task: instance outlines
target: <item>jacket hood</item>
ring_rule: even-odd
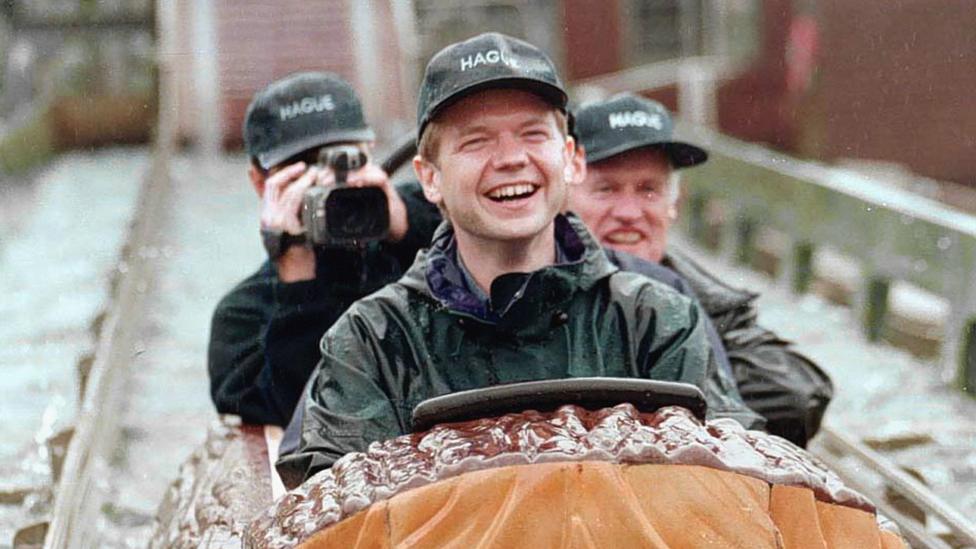
[[[534,286],[540,286],[544,291],[526,291],[524,295],[533,296],[540,307],[555,306],[569,298],[576,290],[587,290],[603,278],[616,272],[618,268],[610,262],[596,241],[579,218],[572,214],[560,214],[555,218],[554,225],[556,241],[565,255],[567,261],[522,275]],[[466,287],[457,259],[455,233],[452,225],[445,220],[438,228],[433,237],[431,247],[419,253],[415,262],[400,281],[405,287],[428,296],[454,312],[470,316],[485,321],[489,315],[484,309],[484,302]],[[526,300],[519,291],[512,302],[500,313],[501,317],[509,316],[517,309],[516,302]],[[492,295],[499,284],[504,284],[507,275],[502,275],[492,285]]]

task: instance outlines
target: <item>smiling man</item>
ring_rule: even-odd
[[[721,337],[737,387],[747,405],[765,418],[767,430],[802,446],[816,433],[833,393],[831,379],[814,363],[794,350],[789,342],[757,324],[756,294],[729,286],[680,253],[667,247],[669,231],[678,215],[679,170],[707,162],[708,154],[698,146],[672,139],[672,118],[661,103],[628,94],[621,94],[610,99],[585,105],[576,110],[576,133],[585,149],[586,163],[582,184],[573,186],[569,202],[570,210],[576,212],[605,246],[664,266],[677,273],[698,298]]]
[[[419,153],[413,164],[427,199],[439,206],[447,219],[403,278],[353,305],[322,338],[322,358],[306,393],[301,441],[297,452],[277,463],[287,483],[331,466],[342,454],[409,432],[412,408],[424,399],[452,392],[520,381],[591,376],[635,377],[687,382],[703,387],[714,357],[705,337],[704,314],[698,305],[665,285],[615,267],[578,218],[561,214],[574,173],[574,141],[568,136],[565,110],[566,95],[549,58],[530,44],[499,34],[485,34],[443,49],[428,64],[419,101]]]

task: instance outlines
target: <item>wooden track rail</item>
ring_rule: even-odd
[[[153,155],[125,245],[105,318],[96,343],[94,358],[82,400],[74,434],[68,447],[56,492],[51,522],[44,543],[45,548],[81,548],[98,546],[96,527],[105,495],[99,488],[107,475],[120,428],[119,419],[125,398],[125,384],[128,368],[134,355],[137,319],[141,318],[154,276],[150,253],[164,221],[168,191],[168,158],[157,149]]]

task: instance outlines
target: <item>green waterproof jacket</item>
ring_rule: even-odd
[[[364,450],[369,443],[409,433],[412,408],[424,399],[452,392],[512,382],[587,376],[636,377],[694,383],[709,393],[705,377],[714,365],[704,326],[705,316],[699,305],[665,285],[633,273],[622,272],[611,263],[580,220],[573,215],[556,217],[556,239],[565,261],[531,273],[511,273],[494,280],[487,303],[468,288],[459,266],[452,227],[445,223],[436,231],[430,250],[422,251],[402,279],[353,304],[321,340],[322,358],[306,391],[301,441],[297,452],[279,459],[278,469],[290,484],[331,466],[342,454]],[[722,395],[708,395],[709,404],[727,407]]]

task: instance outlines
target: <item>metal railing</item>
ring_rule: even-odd
[[[862,275],[858,314],[870,340],[881,336],[888,312],[889,290],[893,281],[905,281],[943,298],[950,305],[941,352],[942,377],[969,391],[976,390],[976,217],[857,173],[798,160],[700,128],[681,127],[683,137],[710,150],[710,161],[684,174],[689,202],[686,214],[686,228],[696,240],[703,238],[707,229],[706,212],[713,201],[719,201],[726,215],[725,241],[735,257],[748,257],[759,227],[769,227],[787,236],[790,242],[785,275],[797,293],[807,290],[812,279],[814,257],[819,246],[828,246],[860,262]]]

